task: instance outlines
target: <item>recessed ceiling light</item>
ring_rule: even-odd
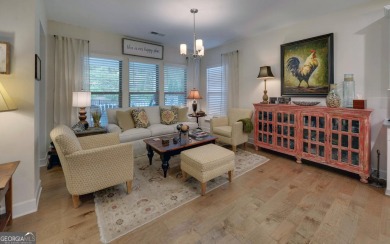
[[[150,34],[155,35],[157,35],[163,37],[166,35],[164,34],[153,31],[151,32],[150,33]]]

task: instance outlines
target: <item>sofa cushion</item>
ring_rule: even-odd
[[[175,132],[175,128],[173,126],[169,125],[167,125],[159,124],[149,125],[148,130],[152,131],[151,132],[152,137],[153,136],[157,136],[169,134],[171,134],[178,131],[176,130]]]
[[[141,128],[134,128],[123,132],[119,135],[121,143],[122,142],[127,142],[134,141],[142,139],[145,139],[152,136],[151,132],[149,129]]]
[[[177,107],[178,109],[178,122],[188,122],[188,107]]]
[[[123,111],[118,110],[117,112],[116,110],[116,116],[118,124],[118,126],[123,130],[121,131],[125,131],[132,128],[136,128],[135,127],[134,121],[131,114],[131,110]]]
[[[214,133],[220,135],[228,137],[231,137],[232,129],[232,127],[230,126],[217,126],[219,127],[214,127],[213,130]]]
[[[175,107],[170,108],[172,109],[160,108],[160,116],[161,124],[167,125],[174,124],[178,122],[178,109],[179,108]]]
[[[158,106],[152,106],[150,107],[141,107],[145,110],[149,120],[149,124],[159,124],[160,122],[160,107]]]
[[[131,114],[136,126],[136,128],[146,128],[150,125],[148,117],[145,110],[143,109],[135,109],[131,111]]]

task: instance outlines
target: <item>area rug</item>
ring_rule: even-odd
[[[191,177],[185,182],[182,181],[182,175],[180,169],[180,155],[171,158],[167,178],[163,178],[163,172],[161,168],[161,161],[156,154],[153,159],[152,165],[149,165],[148,157],[144,156],[135,159],[134,164],[134,172],[133,189],[130,194],[126,194],[124,184],[109,188],[103,190],[95,193],[95,208],[102,242],[106,243],[110,242],[155,219],[180,206],[200,196],[200,183],[195,179]],[[269,160],[262,156],[238,149],[236,154],[234,178],[239,176],[263,164]],[[212,190],[228,182],[227,174],[213,179],[207,183],[207,192]]]

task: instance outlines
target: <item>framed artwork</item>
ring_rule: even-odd
[[[328,94],[330,86],[333,82],[333,33],[328,34],[281,45],[281,95],[286,96],[324,97]]]
[[[35,56],[35,79],[39,81],[41,80],[41,61],[38,55],[36,53]]]
[[[123,38],[122,41],[122,50],[123,54],[150,58],[159,59],[163,59],[163,46],[161,45],[144,42],[130,39]]]
[[[276,104],[277,102],[277,97],[270,97],[269,102],[271,104]]]
[[[0,74],[10,74],[10,44],[6,42],[0,42]]]

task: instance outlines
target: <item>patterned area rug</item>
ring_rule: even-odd
[[[95,206],[102,242],[107,243],[153,220],[178,207],[200,196],[200,183],[195,179],[191,177],[185,182],[181,181],[182,175],[180,169],[180,156],[172,157],[170,161],[170,167],[167,178],[163,178],[163,172],[161,168],[161,161],[156,154],[150,167],[147,156],[143,156],[135,159],[134,171],[133,190],[128,196],[125,192],[125,184],[120,185],[103,190],[95,193]],[[238,149],[235,160],[236,164],[234,178],[239,176],[263,164],[269,160],[262,156]],[[207,192],[208,192],[228,182],[227,172],[225,175],[215,178],[207,183]]]

